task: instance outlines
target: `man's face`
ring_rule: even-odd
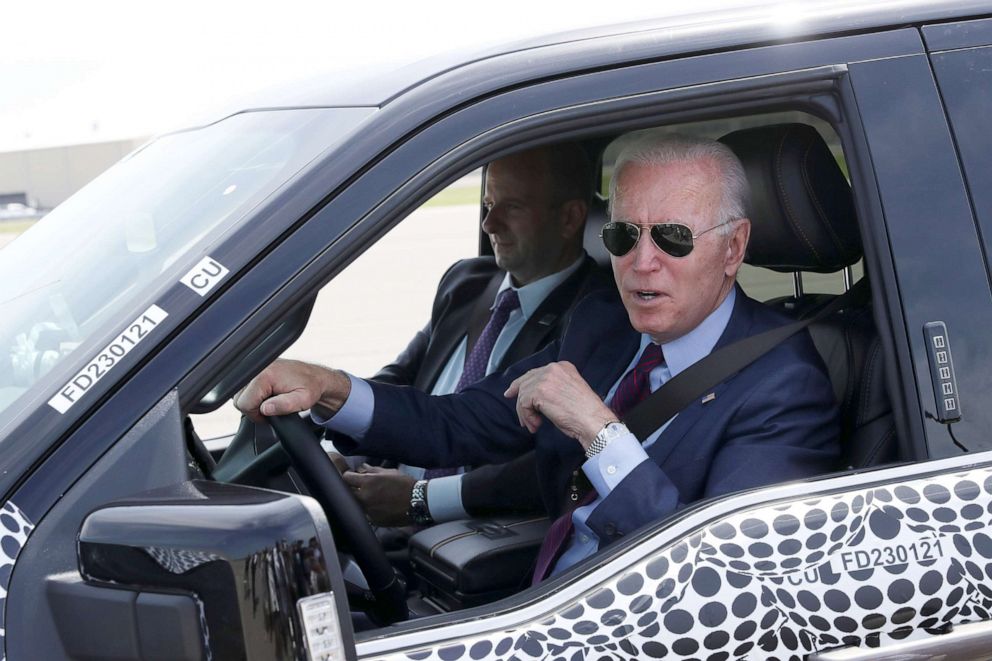
[[[729,238],[716,229],[695,239],[693,251],[685,257],[674,257],[660,250],[651,239],[647,225],[666,222],[679,222],[689,227],[694,235],[727,219],[717,218],[720,196],[719,169],[706,160],[688,163],[674,163],[662,166],[628,163],[620,171],[611,219],[642,225],[640,238],[634,248],[624,256],[611,258],[615,279],[632,326],[660,343],[669,342],[691,331],[720,304],[733,285],[737,270],[742,260],[749,231],[747,220],[738,224]]]
[[[557,270],[557,261],[563,246],[562,216],[552,202],[551,181],[545,159],[540,152],[526,152],[494,161],[487,169],[484,203],[488,211],[481,228],[489,236],[498,266],[510,272],[517,285],[524,285]]]

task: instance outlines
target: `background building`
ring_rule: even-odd
[[[42,209],[52,209],[102,172],[145,142],[145,137],[111,141],[15,151],[0,152],[0,196],[24,194],[29,205]]]

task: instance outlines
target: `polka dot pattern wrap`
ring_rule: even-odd
[[[8,586],[15,561],[28,537],[35,527],[17,506],[11,502],[7,502],[0,511],[0,661],[5,660],[5,618]]]
[[[486,634],[438,647],[415,650],[378,658],[455,661],[487,659],[707,659],[800,659],[814,650],[847,645],[872,647],[925,634],[945,626],[990,618],[992,602],[992,470],[982,469],[750,509],[734,514],[683,537],[551,615],[524,628]]]

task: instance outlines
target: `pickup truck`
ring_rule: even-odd
[[[986,2],[895,1],[879,4],[838,2],[758,7],[550,36],[469,56],[441,57],[352,84],[324,79],[274,93],[199,126],[159,137],[125,158],[0,252],[0,492],[0,657],[11,659],[804,659],[989,658],[992,654],[992,306],[989,256],[992,250],[992,13]],[[751,185],[754,230],[744,290],[797,317],[808,317],[847,289],[861,293],[808,328],[830,372],[843,419],[843,460],[830,473],[695,503],[620,539],[552,580],[460,609],[397,581],[361,514],[305,426],[292,417],[276,425],[281,443],[235,451],[238,432],[207,448],[192,416],[215,410],[305,332],[316,295],[374,243],[390,240],[426,200],[493,159],[541,144],[578,140],[595,159],[602,186],[593,203],[587,248],[594,255],[616,145],[633,131],[679,131],[721,139],[744,161]],[[332,325],[344,327],[389,300],[392,282],[381,280],[364,305],[334,310]],[[436,258],[422,243],[396,253],[416,262]],[[358,610],[373,613],[373,628],[353,626]],[[478,255],[492,250],[480,234]]]

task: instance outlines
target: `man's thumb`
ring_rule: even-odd
[[[260,405],[259,409],[262,414],[266,416],[273,416],[284,415],[301,411],[308,407],[300,404],[300,398],[294,393],[285,393],[274,396],[266,400]]]

